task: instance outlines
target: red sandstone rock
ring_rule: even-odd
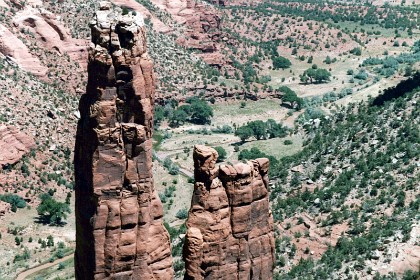
[[[177,43],[188,48],[200,50],[204,53],[204,56],[215,53],[220,51],[219,42],[221,35],[221,18],[217,9],[210,5],[194,0],[151,0],[151,2],[162,10],[168,12],[177,23],[186,27],[181,36],[178,36]],[[214,56],[208,60],[216,61],[215,60]]]
[[[161,203],[153,185],[152,164],[152,142],[155,81],[152,63],[146,51],[146,40],[142,16],[130,14],[124,15],[111,11],[109,2],[101,2],[100,7],[91,23],[92,39],[88,65],[89,79],[86,93],[81,98],[79,107],[81,117],[78,124],[75,153],[76,205],[76,245],[75,262],[77,279],[173,279],[173,274],[169,235],[163,225],[162,219],[163,211]]]
[[[0,125],[0,165],[1,167],[8,164],[13,164],[19,161],[22,157],[22,156],[30,151],[30,149],[35,147],[35,143],[33,138],[19,131],[16,127]]]
[[[0,201],[0,217],[4,216],[7,213],[11,210],[11,204],[6,202]]]
[[[233,166],[229,165],[215,166],[218,155],[214,149],[198,145],[194,149],[195,180],[196,180],[191,206],[187,223],[187,231],[183,252],[186,268],[185,279],[236,279],[254,279],[265,280],[272,279],[274,263],[274,234],[273,219],[269,208],[268,181],[268,174],[269,163],[268,159],[259,159],[237,164]]]
[[[86,60],[87,47],[84,40],[79,40],[72,38],[69,31],[57,21],[55,15],[43,9],[34,8],[28,5],[24,10],[19,11],[13,18],[13,24],[21,29],[29,29],[45,47],[51,50],[55,50],[62,54],[67,53],[73,59],[77,61],[81,64],[85,64]]]
[[[42,77],[46,75],[47,71],[47,67],[43,66],[37,57],[33,56],[30,52],[26,45],[18,38],[8,29],[4,26],[0,24],[0,53],[7,57],[11,60],[15,62],[18,66],[27,71],[37,76]]]

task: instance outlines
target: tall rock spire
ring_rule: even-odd
[[[274,258],[274,235],[273,218],[269,209],[268,174],[269,163],[268,159],[258,159],[234,165],[225,165],[215,166],[218,155],[214,149],[208,147],[197,145],[194,149],[195,186],[187,224],[187,231],[183,252],[186,268],[185,280],[226,280],[235,279],[268,280],[273,278]]]
[[[169,236],[162,222],[163,210],[162,205],[154,188],[152,169],[152,142],[155,83],[152,63],[147,53],[144,23],[141,16],[133,12],[126,14],[116,11],[112,11],[110,2],[101,2],[100,7],[90,24],[92,39],[89,55],[88,70],[89,77],[86,93],[81,98],[79,108],[81,115],[78,125],[75,152],[76,208],[76,245],[75,262],[77,279],[173,279],[173,272]]]

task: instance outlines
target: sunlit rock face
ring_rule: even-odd
[[[195,183],[193,196],[187,224],[187,232],[184,247],[184,258],[186,266],[185,279],[212,279],[256,279],[263,280],[272,279],[274,263],[274,234],[273,219],[269,207],[268,176],[269,160],[264,158],[233,165],[215,165],[218,155],[214,149],[208,147],[197,145],[194,150]]]
[[[91,28],[92,40],[89,52],[88,71],[89,78],[86,92],[81,98],[79,108],[81,117],[78,124],[75,152],[76,205],[76,249],[75,258],[77,279],[173,279],[173,273],[169,234],[163,225],[163,207],[154,188],[152,169],[152,143],[155,82],[152,62],[147,54],[144,24],[142,16],[130,12],[124,15],[120,12],[111,10],[111,3],[101,2],[100,7],[90,24]]]

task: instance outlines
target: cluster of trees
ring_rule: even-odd
[[[179,173],[179,166],[175,163],[168,157],[167,156],[163,162],[163,166],[168,169],[169,174],[174,175],[178,175]]]
[[[381,9],[372,5],[367,11],[361,4],[359,9],[356,5],[342,5],[339,10],[331,8],[330,10],[326,10],[323,2],[311,1],[299,1],[299,5],[279,5],[274,1],[270,3],[265,2],[251,8],[254,10],[266,14],[276,14],[288,16],[289,18],[296,17],[303,17],[303,21],[313,21],[324,22],[331,20],[335,23],[350,21],[355,22],[359,22],[362,24],[376,24],[386,28],[398,28],[412,30],[410,29],[418,28],[419,24],[415,19],[416,8],[394,6],[391,8]],[[305,3],[310,3],[309,9]]]
[[[278,275],[273,279],[296,279],[311,274],[317,279],[330,279],[345,263],[348,268],[344,273],[349,274],[349,269],[365,270],[369,269],[363,261],[371,258],[381,240],[395,236],[395,232],[400,232],[402,236],[395,241],[404,243],[410,240],[413,222],[413,218],[417,215],[420,203],[419,196],[407,204],[406,192],[412,192],[416,187],[414,178],[409,178],[415,168],[415,164],[420,152],[413,147],[420,143],[419,128],[415,120],[419,113],[419,108],[410,103],[418,98],[418,84],[419,78],[400,83],[400,88],[391,89],[399,94],[393,96],[394,100],[380,98],[382,103],[372,100],[372,105],[365,104],[353,105],[337,113],[330,119],[325,119],[301,152],[290,157],[283,158],[271,168],[271,176],[279,178],[280,182],[271,192],[274,219],[281,221],[290,217],[294,217],[305,211],[328,213],[327,218],[319,221],[321,227],[329,227],[335,224],[347,223],[350,227],[345,238],[341,237],[335,247],[330,247],[319,260],[308,260],[300,262],[289,271]],[[292,186],[301,184],[305,175],[318,183],[322,175],[323,187],[312,191],[293,191]],[[315,168],[302,175],[290,172],[290,168],[303,162]],[[349,207],[344,204],[351,196],[354,192],[362,202],[360,208]],[[327,171],[325,167],[345,163],[350,158],[350,165],[337,174],[333,171]],[[371,139],[379,140],[378,147],[384,147],[383,153],[374,148],[369,148]],[[395,207],[391,217],[377,214],[390,207]],[[407,271],[404,279],[416,279],[417,275]],[[401,112],[404,117],[398,120],[395,119],[395,112]],[[389,278],[377,275],[372,279],[398,279],[395,277]],[[397,154],[401,156],[397,163],[391,163]],[[363,136],[357,136],[362,126],[364,131]],[[400,176],[406,176],[406,183],[402,183]],[[391,127],[394,134],[387,131],[386,127]],[[317,200],[321,202],[314,207],[314,202]]]
[[[302,107],[304,102],[302,98],[298,97],[296,93],[293,90],[286,86],[281,86],[276,90],[279,92],[285,93],[284,94],[282,97],[282,101],[284,105],[285,103],[289,104],[291,108],[295,108],[299,111]]]
[[[304,84],[313,83],[322,83],[330,81],[331,75],[329,71],[325,69],[319,68],[314,64],[312,67],[304,71],[304,72],[300,77],[301,82],[306,83]]]
[[[254,68],[253,66],[253,62],[259,63],[258,62],[259,60],[258,56],[252,56],[251,59],[244,63],[243,64],[238,61],[234,56],[230,56],[231,61],[232,59],[232,64],[235,68],[240,70],[242,73],[242,77],[245,84],[247,84],[258,81],[258,76],[257,72]],[[240,73],[236,72],[235,76],[239,81],[240,77],[239,74]]]
[[[273,165],[278,163],[278,160],[274,157],[263,152],[257,148],[255,147],[254,147],[249,150],[247,149],[241,150],[238,156],[238,159],[241,160],[248,160],[260,158],[267,158],[269,159],[271,164]]]
[[[0,200],[9,203],[11,206],[11,210],[14,212],[18,211],[17,210],[17,208],[24,208],[26,205],[26,203],[24,199],[18,195],[12,194],[3,194],[5,195],[0,195]]]
[[[206,101],[197,97],[191,97],[186,100],[186,104],[178,106],[177,102],[173,100],[164,106],[155,106],[155,124],[158,125],[164,120],[167,119],[171,127],[177,127],[187,122],[203,125],[204,124],[210,124],[213,116],[213,110]]]
[[[39,206],[37,207],[37,211],[40,216],[40,221],[47,224],[55,225],[59,225],[63,223],[63,220],[67,218],[67,214],[71,212],[68,204],[62,202],[56,201],[50,193],[45,193],[40,196],[41,202]]]
[[[244,142],[249,138],[254,137],[258,140],[272,138],[284,137],[287,136],[288,128],[279,123],[272,119],[270,119],[265,122],[260,120],[250,122],[236,129],[235,134],[237,136]]]
[[[388,56],[384,58],[370,57],[363,61],[362,66],[381,66],[373,68],[375,72],[386,77],[389,77],[393,75],[399,70],[401,65],[406,64],[405,72],[404,75],[408,77],[412,75],[414,71],[412,66],[418,61],[420,60],[420,41],[416,41],[413,46],[411,53],[403,53],[397,56]]]
[[[272,57],[273,67],[273,69],[285,69],[289,68],[292,64],[291,64],[290,60],[282,56],[275,56],[277,57]]]
[[[260,45],[262,49],[264,49],[266,55],[270,57],[272,61],[273,65],[273,69],[286,69],[290,67],[292,65],[290,60],[282,56],[278,53],[278,48],[280,44],[280,40],[276,39],[268,42],[262,42]]]

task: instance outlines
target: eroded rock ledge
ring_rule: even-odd
[[[173,271],[169,236],[162,222],[163,211],[161,203],[153,185],[152,166],[152,142],[155,83],[152,63],[146,51],[146,41],[143,19],[140,15],[131,13],[124,15],[120,12],[111,10],[111,3],[101,2],[100,7],[91,23],[92,42],[89,52],[88,72],[89,76],[86,93],[81,98],[79,107],[81,118],[78,124],[75,153],[76,207],[76,251],[75,255],[76,279],[173,279]]]
[[[186,266],[185,279],[205,280],[216,279],[256,279],[263,280],[272,279],[274,262],[274,239],[273,220],[269,207],[268,176],[269,160],[264,158],[236,164],[215,166],[218,155],[214,149],[208,147],[197,145],[194,149],[195,184],[191,207],[189,214],[183,254]]]

